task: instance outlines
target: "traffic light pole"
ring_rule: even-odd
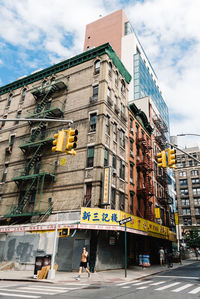
[[[166,142],[166,144],[171,146],[177,149],[185,154],[189,157],[191,158],[200,164],[200,160],[197,159],[183,150],[181,149],[176,145],[172,143],[168,142]]]

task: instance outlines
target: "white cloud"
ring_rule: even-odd
[[[171,127],[171,133],[175,134],[184,132],[193,133],[199,132],[199,113],[200,107],[199,100],[200,56],[200,37],[199,33],[200,23],[199,12],[200,4],[199,0],[147,0],[143,2],[135,1],[127,1],[129,5],[122,1],[127,15],[136,30],[139,34],[139,38],[158,76],[163,94],[172,116]],[[43,67],[40,57],[29,58],[25,50],[35,50],[36,48],[47,56],[49,63],[55,63],[62,59],[65,59],[82,51],[86,24],[98,19],[100,15],[104,16],[122,7],[119,0],[76,0],[72,1],[68,0],[0,0],[0,18],[2,26],[0,26],[0,48],[5,48],[6,43],[15,46],[18,50],[18,55],[19,59],[23,59],[24,65],[28,65],[33,68]],[[175,121],[173,115],[180,116]]]

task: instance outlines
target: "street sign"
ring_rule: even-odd
[[[121,225],[126,224],[126,223],[131,221],[132,219],[132,217],[127,217],[129,218],[125,218],[119,221],[120,226]]]

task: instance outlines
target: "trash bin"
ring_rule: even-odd
[[[32,277],[37,278],[37,272],[42,269],[43,266],[46,266],[51,265],[51,255],[48,255],[44,256],[36,256],[35,259],[34,275],[34,276]]]
[[[150,265],[150,256],[148,255],[143,255],[143,266],[145,267],[149,267]]]

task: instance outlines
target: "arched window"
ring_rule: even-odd
[[[94,65],[94,74],[99,74],[100,72],[100,60],[97,60]]]
[[[42,83],[42,87],[45,87],[47,85],[47,81],[45,79]]]
[[[24,101],[26,96],[27,89],[25,87],[22,92],[22,94],[20,103],[21,105]]]
[[[108,73],[111,78],[112,75],[112,66],[111,62],[109,62],[108,67]]]
[[[11,93],[9,96],[7,107],[11,107],[10,106],[13,96]]]
[[[121,82],[121,93],[124,94],[125,94],[125,83],[123,79]]]

